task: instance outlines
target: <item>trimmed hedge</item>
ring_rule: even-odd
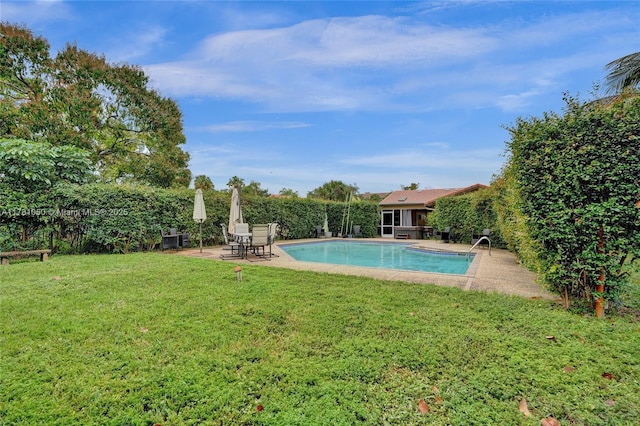
[[[450,239],[455,242],[462,243],[470,243],[473,234],[481,234],[484,229],[491,229],[490,241],[493,247],[505,247],[505,243],[501,233],[501,229],[494,206],[495,190],[491,187],[468,194],[457,196],[444,197],[436,201],[435,211],[428,215],[429,224],[436,229],[450,228]]]
[[[199,242],[198,224],[192,220],[194,189],[164,189],[140,186],[97,184],[82,185],[60,184],[45,193],[27,194],[15,192],[7,188],[0,189],[2,203],[0,210],[0,249],[6,251],[48,247],[51,241],[58,252],[112,252],[117,253],[157,249],[161,241],[161,230],[173,227],[190,234],[193,245]],[[345,203],[331,202],[300,198],[284,199],[256,197],[244,197],[242,203],[244,221],[250,224],[276,222],[280,224],[280,238],[302,238],[314,236],[316,226],[324,223],[325,211],[328,216],[329,228],[336,236],[343,222]],[[207,217],[202,227],[203,245],[215,245],[223,242],[220,224],[229,222],[230,196],[227,191],[203,191]],[[361,224],[364,237],[376,236],[379,217],[378,205],[365,202],[353,202],[350,208],[350,223]]]
[[[537,241],[536,249],[544,280],[552,290],[564,295],[568,307],[568,297],[593,301],[602,297],[616,302],[622,290],[630,281],[629,259],[640,258],[640,96],[636,93],[629,93],[598,103],[584,103],[568,98],[566,111],[562,116],[549,112],[541,118],[519,119],[510,130],[513,139],[509,142],[510,160],[507,170],[519,199],[513,206],[525,218],[526,230],[533,240]],[[599,284],[605,288],[598,292]]]

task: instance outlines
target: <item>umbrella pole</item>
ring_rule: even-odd
[[[202,253],[202,221],[200,221],[199,224],[199,228],[200,246],[200,253]]]

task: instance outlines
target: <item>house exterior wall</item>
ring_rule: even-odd
[[[395,238],[400,234],[404,235],[408,234],[420,238],[418,235],[433,232],[430,228],[426,226],[426,216],[432,211],[437,199],[447,196],[460,195],[476,191],[482,188],[486,188],[486,185],[480,184],[475,184],[468,187],[462,188],[416,190],[408,190],[394,191],[379,203],[381,210],[381,223],[380,228],[382,237]]]

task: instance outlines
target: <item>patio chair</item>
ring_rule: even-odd
[[[474,245],[483,237],[489,237],[491,233],[491,229],[484,229],[482,233],[483,234],[473,234],[471,244]],[[480,245],[489,245],[489,241],[485,240],[481,241]]]
[[[253,254],[265,260],[270,260],[266,258],[265,246],[269,245],[269,226],[265,224],[257,224],[252,227],[252,232],[250,247]]]
[[[181,236],[181,244],[180,244],[182,248],[190,248],[190,237],[188,233],[183,233]]]
[[[176,228],[170,228],[168,233],[163,229],[161,232],[162,241],[161,246],[161,250],[163,251],[166,249],[172,249],[179,250],[179,238]]]
[[[450,227],[445,227],[444,230],[440,231],[436,231],[436,240],[438,241],[442,241],[448,243],[450,239]]]
[[[235,228],[235,232],[238,233],[249,233],[249,224],[247,223],[236,223]]]
[[[324,236],[324,234],[322,226],[316,226],[315,234],[316,238],[320,238]]]
[[[220,224],[222,231],[225,243],[228,247],[224,250],[231,250],[231,255],[221,255],[221,257],[240,257],[240,243],[230,240],[227,231],[226,224]]]
[[[352,231],[353,235],[353,237],[362,237],[363,235],[362,236],[361,226],[359,225],[353,225]]]

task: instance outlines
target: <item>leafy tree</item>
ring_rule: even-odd
[[[90,177],[90,161],[87,152],[72,146],[52,146],[47,143],[40,143],[16,139],[0,139],[0,211],[0,250],[43,248],[45,242],[42,237],[49,232],[44,229],[51,224],[52,218],[50,213],[51,205],[42,200],[52,188],[64,183],[85,183]]]
[[[634,88],[640,84],[640,52],[635,52],[613,61],[606,65],[606,69],[610,71],[607,77],[608,92],[620,92],[626,88]]]
[[[385,197],[377,193],[374,193],[367,196],[362,197],[363,201],[371,202],[372,203],[377,204],[381,202]]]
[[[279,192],[280,195],[287,197],[294,198],[298,198],[299,196],[298,192],[290,188],[282,188]]]
[[[406,186],[402,186],[402,189],[405,190],[415,190],[419,189],[419,183],[411,183],[411,184]]]
[[[188,186],[191,176],[187,167],[189,156],[179,147],[186,141],[183,133],[181,112],[173,100],[160,96],[157,92],[147,87],[149,79],[140,68],[126,64],[112,65],[102,56],[87,52],[70,43],[52,59],[49,53],[49,44],[44,38],[34,35],[26,28],[3,22],[0,27],[0,136],[20,138],[37,142],[47,142],[54,146],[70,145],[88,151],[99,180],[110,182],[132,181],[163,187]]]
[[[194,184],[195,189],[209,190],[213,190],[214,189],[214,185],[212,181],[208,176],[204,175],[199,175],[195,177]]]
[[[354,195],[358,194],[358,187],[355,185],[349,185],[341,181],[332,180],[309,192],[308,191],[307,197],[334,201],[345,201],[350,193]]]
[[[234,187],[239,188],[243,187],[244,185],[244,179],[240,178],[237,176],[232,176],[234,177],[230,178],[227,184],[227,185],[230,189]]]
[[[245,195],[264,197],[268,197],[270,194],[268,189],[262,189],[260,183],[252,180],[248,185],[242,187],[242,193]]]
[[[70,146],[53,146],[48,143],[40,143],[27,141],[19,139],[0,139],[0,183],[13,190],[27,193],[31,193],[48,188],[60,181],[72,183],[85,183],[89,177],[90,163],[89,156],[87,152],[76,147]]]
[[[570,297],[595,302],[597,316],[603,316],[602,299],[615,301],[628,281],[628,260],[640,257],[640,135],[640,96],[624,95],[607,104],[580,103],[573,99],[567,99],[567,111],[563,117],[549,112],[543,118],[519,119],[510,130],[512,138],[508,146],[511,154],[509,168],[519,200],[516,204],[526,222],[526,230],[537,243],[535,248],[544,273],[543,277],[553,290],[563,295],[567,305]]]

